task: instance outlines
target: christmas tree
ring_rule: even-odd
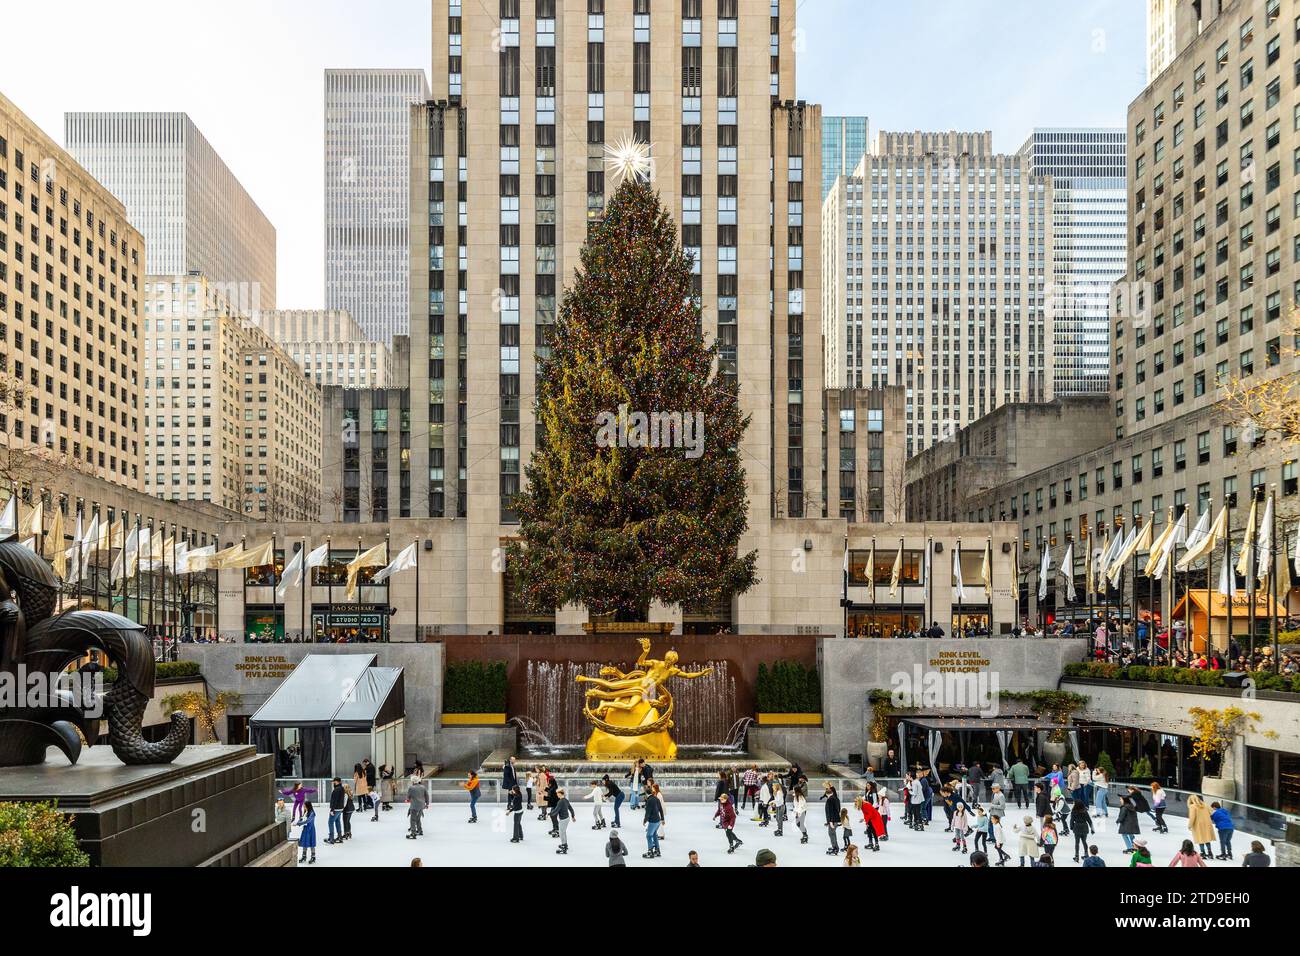
[[[746,486],[737,448],[749,420],[740,416],[735,385],[714,373],[715,347],[704,346],[700,308],[692,292],[691,263],[678,244],[676,226],[650,185],[637,175],[627,175],[610,200],[603,219],[592,227],[558,314],[550,355],[539,362],[536,416],[545,433],[526,470],[527,484],[516,500],[522,531],[506,558],[526,606],[539,612],[579,602],[592,614],[620,621],[645,621],[652,600],[668,604],[712,602],[746,590],[755,583],[755,552],[740,556],[737,545],[747,526]]]

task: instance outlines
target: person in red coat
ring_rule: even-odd
[[[879,838],[885,834],[885,824],[876,806],[869,802],[863,800],[861,807],[865,825],[865,831],[867,839],[867,848],[874,851],[880,851]]]
[[[718,807],[713,818],[719,819],[729,844],[728,853],[732,853],[739,847],[744,843],[736,837],[733,831],[737,817],[736,808],[732,803],[728,793],[721,793],[718,797]]]

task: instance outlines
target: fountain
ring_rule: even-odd
[[[522,750],[528,753],[543,754],[558,754],[564,752],[564,748],[552,742],[542,730],[535,720],[526,716],[517,716],[512,718],[506,723],[516,725],[518,729],[518,739]]]
[[[528,718],[552,746],[578,746],[586,739],[591,727],[582,714],[583,698],[575,679],[579,675],[597,677],[602,664],[529,660],[527,664],[526,701]],[[712,660],[681,665],[690,670],[713,669],[707,676],[681,683],[674,688],[677,718],[673,733],[679,743],[693,749],[726,749],[723,744],[730,742],[737,722],[735,678],[729,674],[727,661]],[[535,741],[521,738],[521,743],[528,745]]]

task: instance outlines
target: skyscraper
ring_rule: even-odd
[[[831,388],[903,385],[908,389],[906,439],[908,457],[1004,403],[1045,400],[1052,398],[1052,325],[1045,301],[1047,280],[1052,276],[1052,189],[1048,179],[1031,174],[1027,156],[994,153],[991,133],[957,132],[882,133],[851,176],[838,178],[823,206],[823,259],[827,275],[823,290],[823,337],[827,383]]]
[[[825,199],[838,176],[851,174],[869,149],[869,122],[866,116],[824,116],[822,123],[822,183],[821,200]]]
[[[387,344],[393,335],[408,333],[410,186],[408,175],[411,168],[409,149],[412,106],[429,100],[429,88],[423,69],[342,69],[325,71],[324,94],[325,136],[324,199],[325,231],[324,261],[326,310],[347,310],[369,338]]]
[[[1146,36],[1147,40],[1147,82],[1149,83],[1172,62],[1176,54],[1176,9],[1178,0],[1147,0]]]
[[[1053,178],[1053,272],[1050,299],[1052,309],[1054,394],[1106,394],[1110,384],[1110,289],[1126,272],[1127,213],[1125,129],[1035,129],[1021,149],[1033,175]]]
[[[557,302],[579,261],[579,251],[618,181],[606,178],[607,149],[633,139],[651,147],[653,180],[695,263],[705,337],[719,345],[718,373],[736,383],[742,412],[752,418],[739,450],[747,468],[749,534],[740,547],[761,548],[766,561],[785,561],[788,550],[768,547],[774,518],[822,515],[820,258],[805,242],[820,237],[820,204],[804,185],[821,183],[820,108],[794,100],[794,0],[607,4],[600,0],[494,0],[486,5],[434,0],[432,100],[414,113],[411,146],[410,514],[459,519],[449,533],[463,534],[464,573],[476,576],[498,565],[501,542],[516,531],[514,499],[540,432],[533,415],[538,353],[546,354],[556,319]],[[465,616],[474,628],[546,628],[549,623],[528,617],[503,574],[503,588],[470,589]],[[715,625],[766,628],[773,594],[765,581],[724,607],[682,608],[684,627],[698,614]],[[343,514],[373,519],[359,492],[371,438],[362,435],[357,454],[324,455],[340,462]]]
[[[149,275],[179,275],[197,271],[222,288],[226,299],[243,311],[276,307],[276,233],[273,226],[189,117],[183,113],[135,112],[75,112],[65,114],[65,138],[69,152],[125,205],[132,224],[144,235]]]
[[[129,223],[124,205],[5,97],[0,94],[0,442],[6,449],[33,450],[57,470],[82,471],[138,491],[141,484],[140,403],[141,339],[140,306],[145,247],[141,234]],[[4,478],[12,480],[17,469],[10,468]]]

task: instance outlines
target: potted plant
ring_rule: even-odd
[[[868,699],[871,706],[871,713],[868,726],[867,761],[868,765],[878,770],[882,767],[888,751],[888,721],[891,708],[891,698],[887,691],[877,689],[870,692]]]
[[[1218,755],[1220,759],[1219,775],[1215,776],[1203,775],[1201,789],[1206,796],[1232,800],[1236,798],[1236,740],[1247,728],[1254,730],[1252,722],[1260,719],[1260,713],[1245,711],[1237,707],[1218,709],[1193,707],[1188,710],[1194,725],[1193,756],[1208,759]]]

